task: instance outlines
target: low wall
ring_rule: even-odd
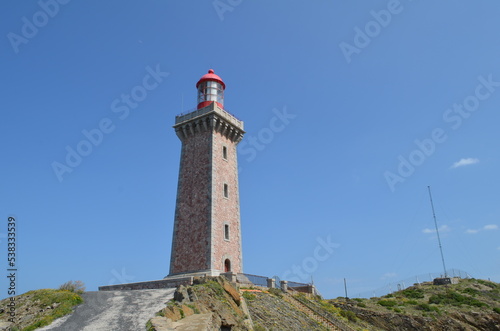
[[[131,290],[156,289],[169,288],[174,288],[180,285],[193,285],[193,277],[184,277],[186,278],[168,279],[142,282],[123,284],[102,286],[98,287],[99,291],[108,291]]]

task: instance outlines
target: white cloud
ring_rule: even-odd
[[[444,225],[440,227],[439,228],[439,232],[450,232],[451,230],[451,229],[448,225]],[[422,230],[422,232],[428,234],[432,233],[436,233],[436,231],[437,230],[433,229],[426,228]]]
[[[479,163],[479,159],[473,158],[463,158],[456,162],[450,167],[452,168],[456,168],[460,167],[474,164]]]
[[[470,234],[476,234],[479,232],[483,231],[487,231],[498,230],[499,228],[499,226],[495,224],[488,224],[490,225],[486,225],[479,229],[467,229],[465,232],[465,233]]]

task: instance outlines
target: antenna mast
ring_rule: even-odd
[[[430,185],[429,187],[428,185],[428,189],[430,200],[434,221],[437,235],[441,256],[444,272],[444,277],[446,278],[448,277],[446,269],[445,263],[440,236],[436,218],[435,211],[432,198]]]

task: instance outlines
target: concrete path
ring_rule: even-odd
[[[155,289],[151,290],[110,291],[96,292],[87,292],[83,294],[84,303],[78,306],[72,314],[57,320],[48,326],[37,330],[69,331],[140,331],[145,330],[146,323],[150,318],[154,317],[157,312],[166,306],[166,302],[173,298],[174,289]]]

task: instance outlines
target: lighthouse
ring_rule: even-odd
[[[226,86],[222,79],[211,69],[197,81],[197,109],[185,114],[176,115],[174,129],[182,144],[181,151],[172,245],[169,277],[180,275],[204,275],[215,276],[227,272],[242,273],[242,255],[237,155],[237,146],[245,134],[242,122],[224,109],[224,94]]]

